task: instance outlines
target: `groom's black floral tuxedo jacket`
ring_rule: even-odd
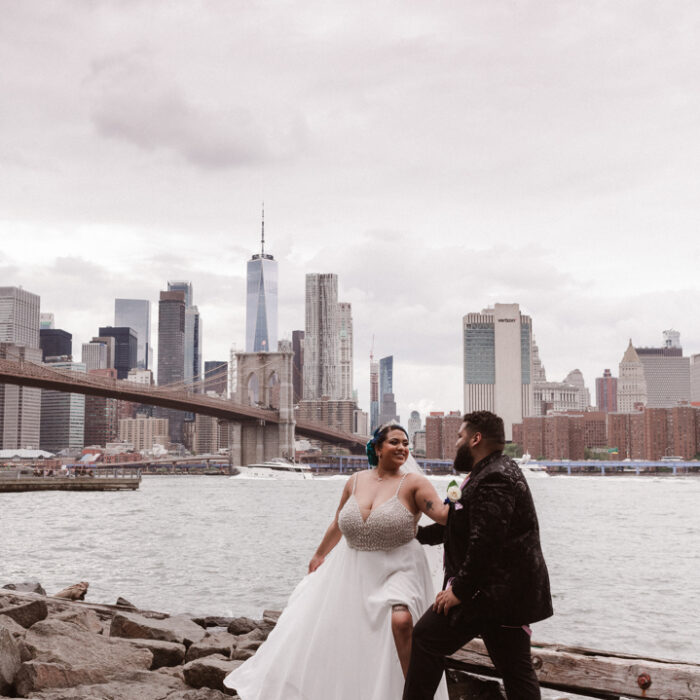
[[[520,468],[509,458],[497,451],[476,464],[459,500],[451,504],[446,526],[436,524],[419,528],[417,539],[424,544],[445,544],[445,583],[451,581],[452,590],[463,604],[455,609],[456,616],[478,616],[506,625],[520,626],[549,617],[553,613],[548,574],[540,544],[538,522],[530,490]]]

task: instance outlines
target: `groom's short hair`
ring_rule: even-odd
[[[505,446],[505,433],[503,419],[494,413],[487,411],[475,411],[464,415],[463,420],[467,425],[467,429],[472,433],[479,432],[484,440],[501,449]]]

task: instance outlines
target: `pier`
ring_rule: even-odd
[[[548,688],[606,700],[619,700],[623,698],[644,698],[648,700],[692,700],[700,698],[700,667],[697,663],[673,661],[578,647],[533,642],[531,650],[533,664],[541,686]],[[481,640],[476,638],[447,659],[447,668],[484,676],[499,677]]]
[[[82,474],[77,476],[60,473],[56,475],[35,475],[31,472],[21,470],[14,472],[0,472],[0,493],[14,493],[44,491],[114,491],[135,490],[139,488],[141,481],[141,473],[137,470],[127,474],[116,469],[108,469],[92,475]]]

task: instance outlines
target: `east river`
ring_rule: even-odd
[[[0,494],[0,584],[38,579],[50,594],[84,579],[90,583],[88,601],[113,603],[121,595],[139,607],[176,613],[259,616],[263,609],[281,609],[301,576],[337,505],[345,478],[335,477],[299,482],[278,482],[198,476],[145,476],[139,491],[118,493],[61,492]],[[700,477],[662,477],[534,476],[529,480],[538,511],[544,552],[549,566],[556,616],[533,627],[535,640],[698,662],[700,654]],[[433,480],[440,494],[444,493],[448,480],[442,477]]]

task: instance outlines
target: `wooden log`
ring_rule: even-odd
[[[623,697],[630,698],[644,698],[648,700],[697,700],[700,696],[700,664],[664,660],[583,648],[532,642],[532,658],[540,684],[544,687],[613,700]],[[498,676],[481,639],[474,639],[447,660],[448,667],[464,669],[481,675]]]

